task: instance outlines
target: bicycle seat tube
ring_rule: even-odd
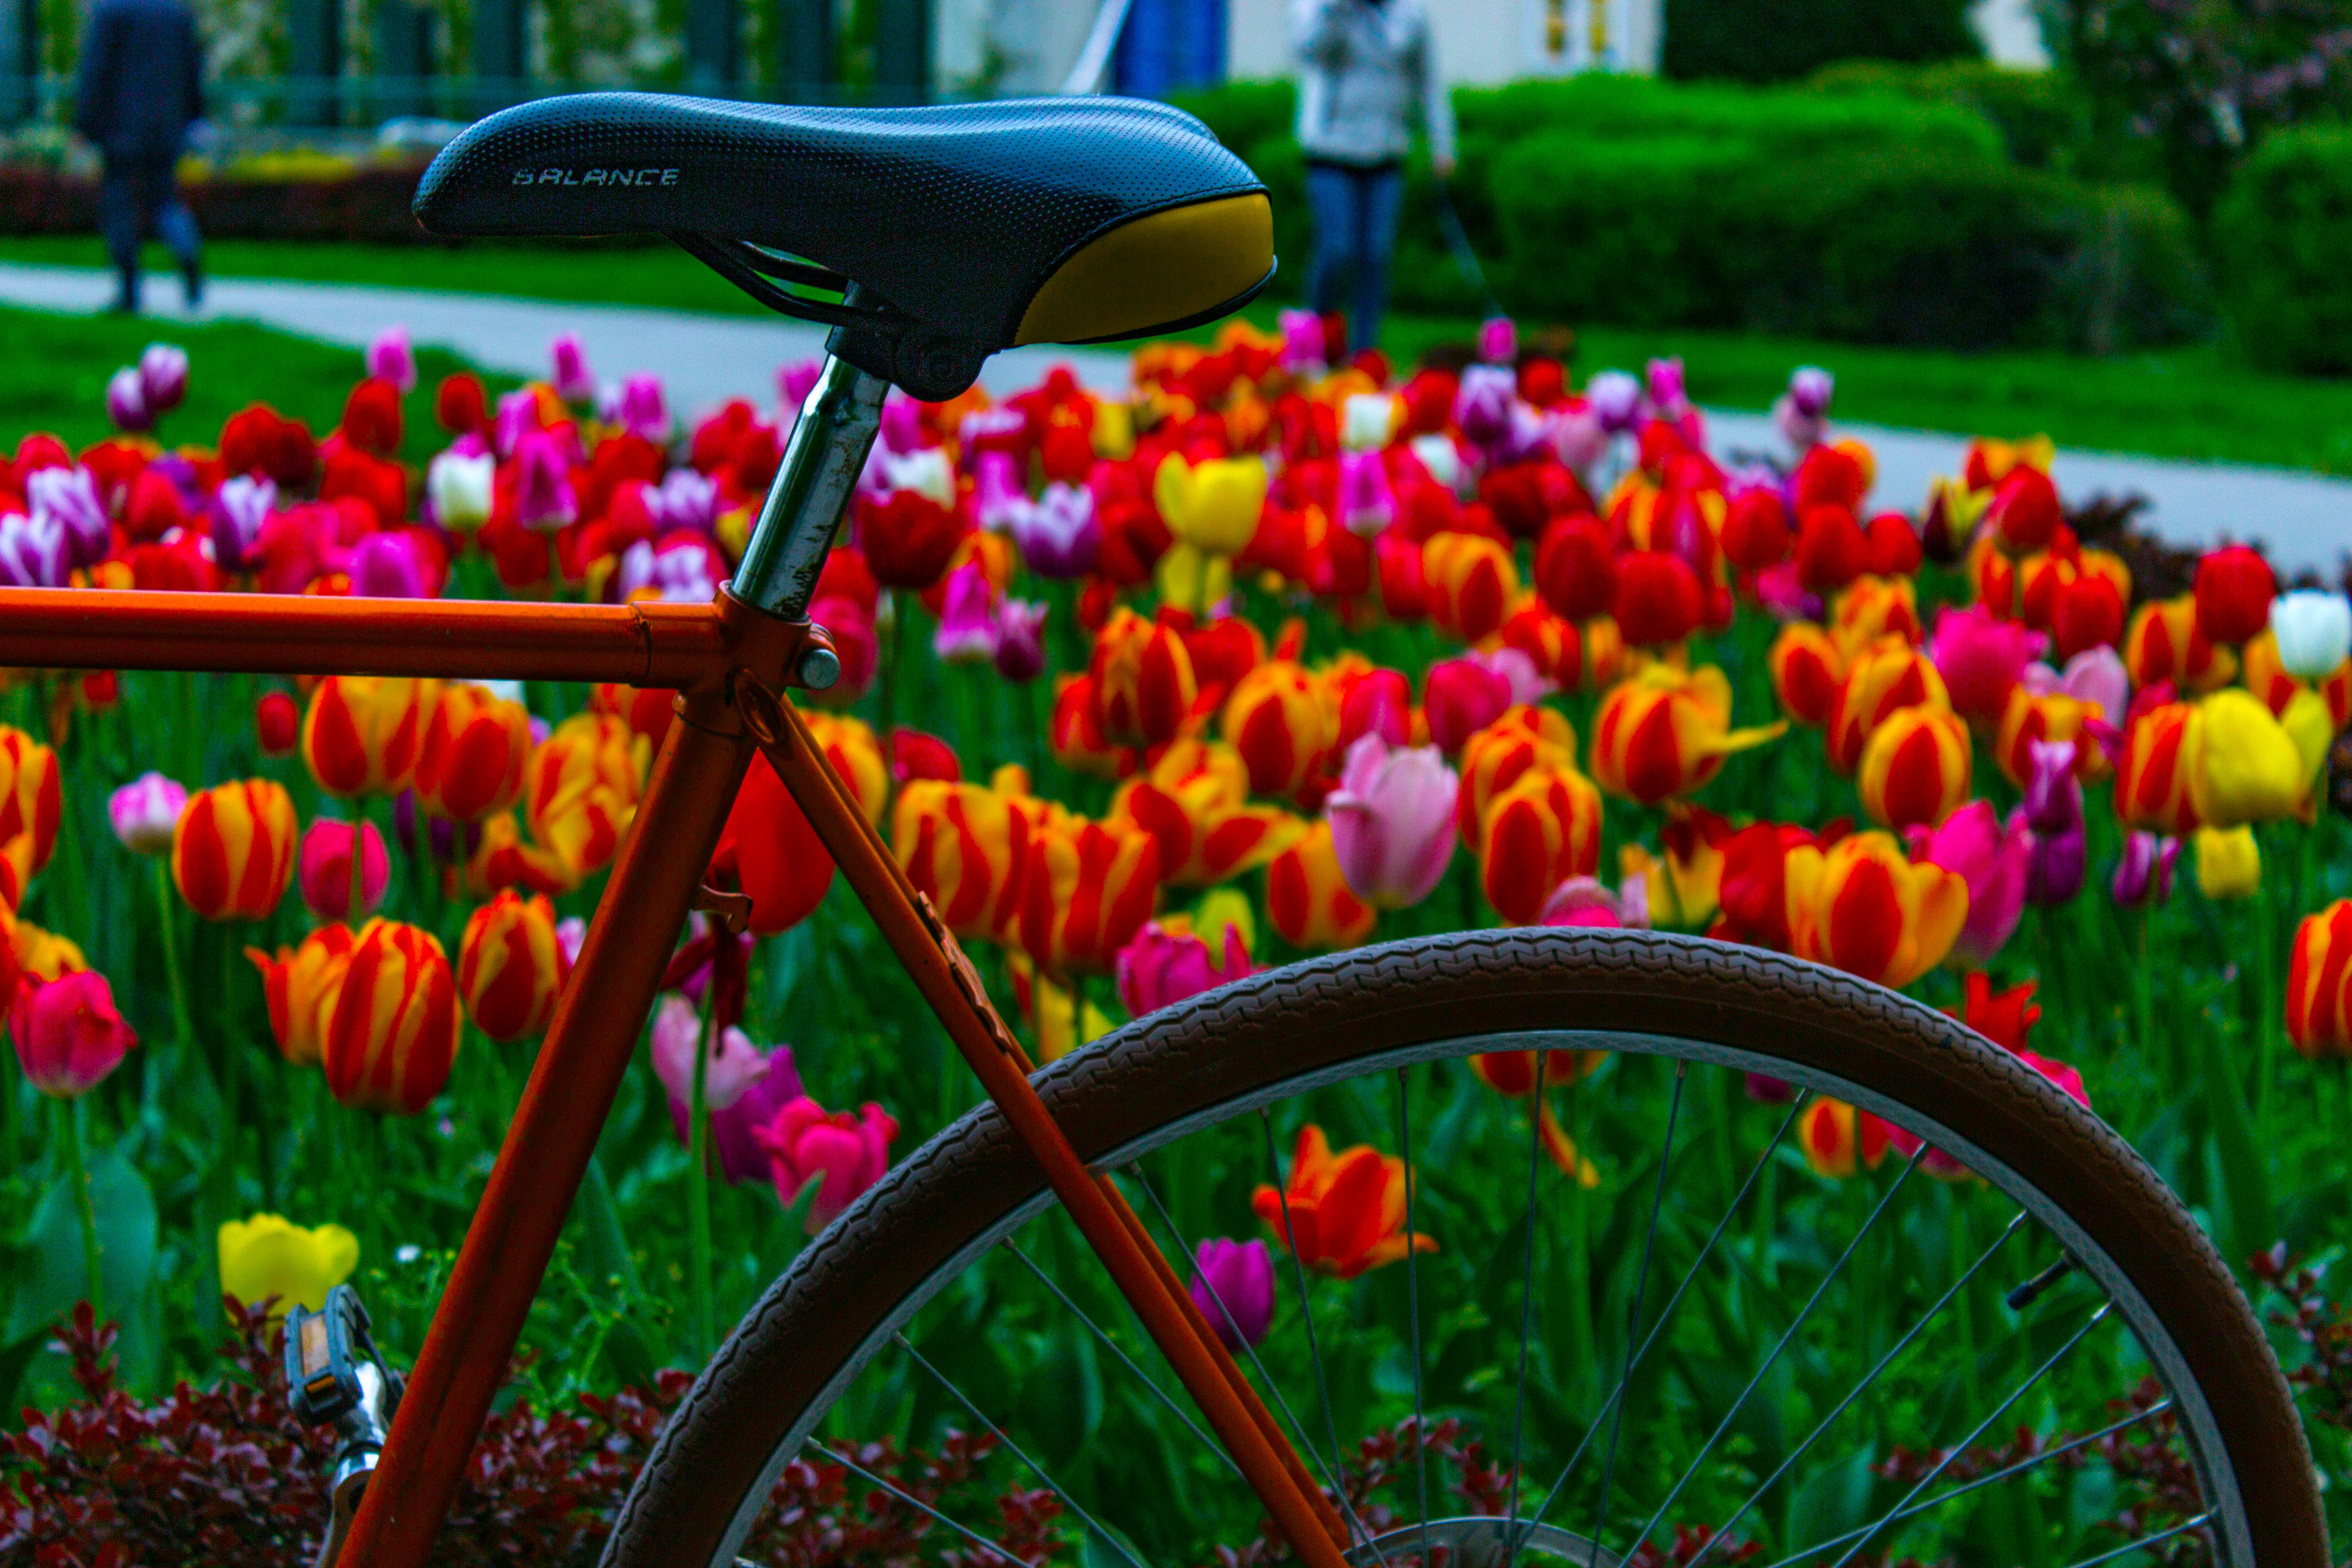
[[[878,430],[888,383],[828,353],[816,382],[803,402],[780,466],[730,587],[737,598],[751,608],[789,622],[802,620]]]

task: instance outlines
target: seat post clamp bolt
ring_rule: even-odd
[[[797,672],[800,682],[808,689],[825,690],[833,687],[840,679],[842,668],[837,654],[831,647],[814,644],[803,651],[798,662]]]

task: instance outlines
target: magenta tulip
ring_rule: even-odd
[[[152,770],[112,793],[109,802],[110,819],[117,839],[134,854],[161,855],[170,848],[176,823],[188,797],[185,786]]]
[[[1221,1237],[1202,1241],[1195,1250],[1196,1271],[1189,1290],[1197,1308],[1230,1350],[1237,1352],[1262,1343],[1270,1327],[1276,1299],[1274,1270],[1268,1249],[1263,1240],[1234,1241]]]
[[[1225,926],[1222,966],[1213,963],[1207,944],[1198,936],[1172,934],[1156,921],[1148,922],[1115,957],[1115,973],[1119,998],[1131,1016],[1140,1016],[1227,983],[1256,973],[1236,926]]]
[[[933,652],[944,663],[987,663],[994,658],[998,633],[998,592],[978,563],[969,561],[948,576],[939,625],[933,636]]]
[[[815,1234],[880,1179],[888,1167],[888,1145],[898,1131],[898,1123],[877,1103],[868,1102],[857,1112],[829,1112],[805,1094],[782,1107],[768,1123],[752,1128],[752,1140],[767,1155],[779,1201],[788,1206],[798,1201],[813,1181],[821,1183],[806,1221],[809,1234]]]
[[[740,1027],[730,1026],[714,1045],[704,1070],[704,1100],[710,1141],[720,1176],[731,1184],[763,1179],[769,1174],[767,1155],[753,1138],[753,1129],[769,1124],[784,1106],[804,1096],[790,1047],[761,1050]],[[656,1074],[664,1084],[679,1144],[691,1148],[690,1121],[695,1048],[704,1024],[693,1002],[673,993],[664,998],[652,1027],[652,1053]]]
[[[1939,611],[1927,651],[1947,687],[1953,709],[1965,717],[1990,724],[1998,721],[2011,688],[2024,676],[2027,668],[2048,645],[2047,637],[2015,622],[2002,620],[1979,603],[1958,610],[1948,606]]]
[[[298,858],[298,880],[305,905],[320,920],[356,922],[372,913],[382,902],[388,888],[390,863],[382,836],[373,823],[353,824],[331,818],[316,819],[303,834]]]
[[[368,343],[365,353],[366,372],[369,377],[387,382],[404,395],[414,389],[418,380],[416,363],[407,331],[404,327],[395,325],[385,329]]]
[[[1380,908],[1407,908],[1426,898],[1444,876],[1454,853],[1456,836],[1454,822],[1459,778],[1433,746],[1391,750],[1379,735],[1368,733],[1359,738],[1348,750],[1339,787],[1326,801],[1335,853],[1344,881],[1358,897]]]
[[[2012,811],[2005,825],[1989,800],[1976,799],[1958,809],[1937,828],[1913,827],[1908,834],[1914,860],[1935,865],[1960,876],[1968,884],[1969,906],[1966,921],[1946,961],[1953,968],[1984,968],[2015,931],[2022,917],[2032,839],[2023,810]]]
[[[7,1015],[17,1056],[26,1076],[40,1091],[59,1099],[79,1098],[107,1078],[138,1040],[115,1007],[107,979],[93,971],[76,971],[47,983],[25,982]]]
[[[1343,752],[1364,734],[1377,734],[1391,747],[1401,747],[1409,741],[1411,727],[1411,687],[1402,672],[1378,667],[1357,679],[1348,689],[1341,704],[1339,743]]]
[[[1432,742],[1446,756],[1458,752],[1471,735],[1499,719],[1514,701],[1513,682],[1509,676],[1478,658],[1465,655],[1432,663],[1423,678],[1423,706]]]
[[[2111,891],[2117,904],[2130,907],[2166,902],[2171,894],[2174,871],[2180,847],[2179,838],[2134,830],[2126,836],[2123,850],[2110,881]]]

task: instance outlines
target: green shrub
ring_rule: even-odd
[[[1809,90],[1826,96],[1899,96],[1959,107],[1979,115],[1996,129],[2011,161],[2030,167],[2066,169],[2092,132],[2089,100],[2073,78],[2057,70],[2022,70],[1979,61],[1949,61],[1918,64],[1859,59],[1838,62],[1815,72],[1804,84]]]
[[[1664,0],[1662,70],[1668,78],[1780,81],[1800,78],[1826,63],[1853,58],[1916,61],[1980,57],[1983,47],[1967,20],[1971,0]]]
[[[1684,84],[1631,76],[1591,73],[1570,78],[1518,81],[1494,89],[1456,90],[1454,100],[1465,143],[1475,137],[1519,138],[1542,130],[1575,131],[1589,139],[1626,142],[1677,135],[1742,143],[1769,156],[1793,160],[1874,149],[1899,149],[1988,157],[2002,156],[2002,139],[1989,121],[1969,109],[1888,93],[1829,94],[1717,84]]]
[[[2272,134],[2241,166],[2215,215],[2214,229],[2231,324],[2244,349],[2257,363],[2270,367],[2324,373],[2352,373],[2352,288],[2347,285],[2347,258],[2352,258],[2352,130],[2314,127]]]
[[[1210,88],[1184,90],[1170,95],[1169,102],[1200,118],[1225,147],[1244,154],[1271,138],[1292,134],[1296,112],[1295,84],[1286,79],[1230,81]]]

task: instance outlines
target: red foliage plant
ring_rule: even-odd
[[[115,1326],[97,1326],[86,1302],[60,1328],[56,1348],[69,1358],[81,1399],[56,1412],[25,1411],[23,1431],[0,1436],[0,1568],[124,1568],[156,1563],[185,1568],[309,1568],[328,1511],[322,1472],[332,1444],[326,1431],[299,1424],[287,1405],[278,1331],[264,1307],[245,1308],[230,1300],[235,1331],[221,1350],[233,1375],[201,1392],[184,1382],[159,1402],[142,1403],[116,1385]],[[982,1468],[994,1440],[950,1431],[935,1456],[877,1443],[842,1452],[846,1464],[799,1457],[778,1478],[771,1506],[743,1548],[742,1560],[785,1568],[882,1562],[897,1568],[1036,1568],[1064,1548],[1054,1531],[1062,1508],[1052,1493],[1012,1489],[992,1496]],[[545,1568],[593,1563],[617,1510],[662,1425],[692,1382],[685,1373],[662,1372],[653,1389],[578,1398],[576,1409],[541,1412],[521,1401],[489,1420],[434,1557],[445,1568],[527,1563]],[[995,1555],[974,1548],[858,1470],[957,1519],[996,1518]]]

